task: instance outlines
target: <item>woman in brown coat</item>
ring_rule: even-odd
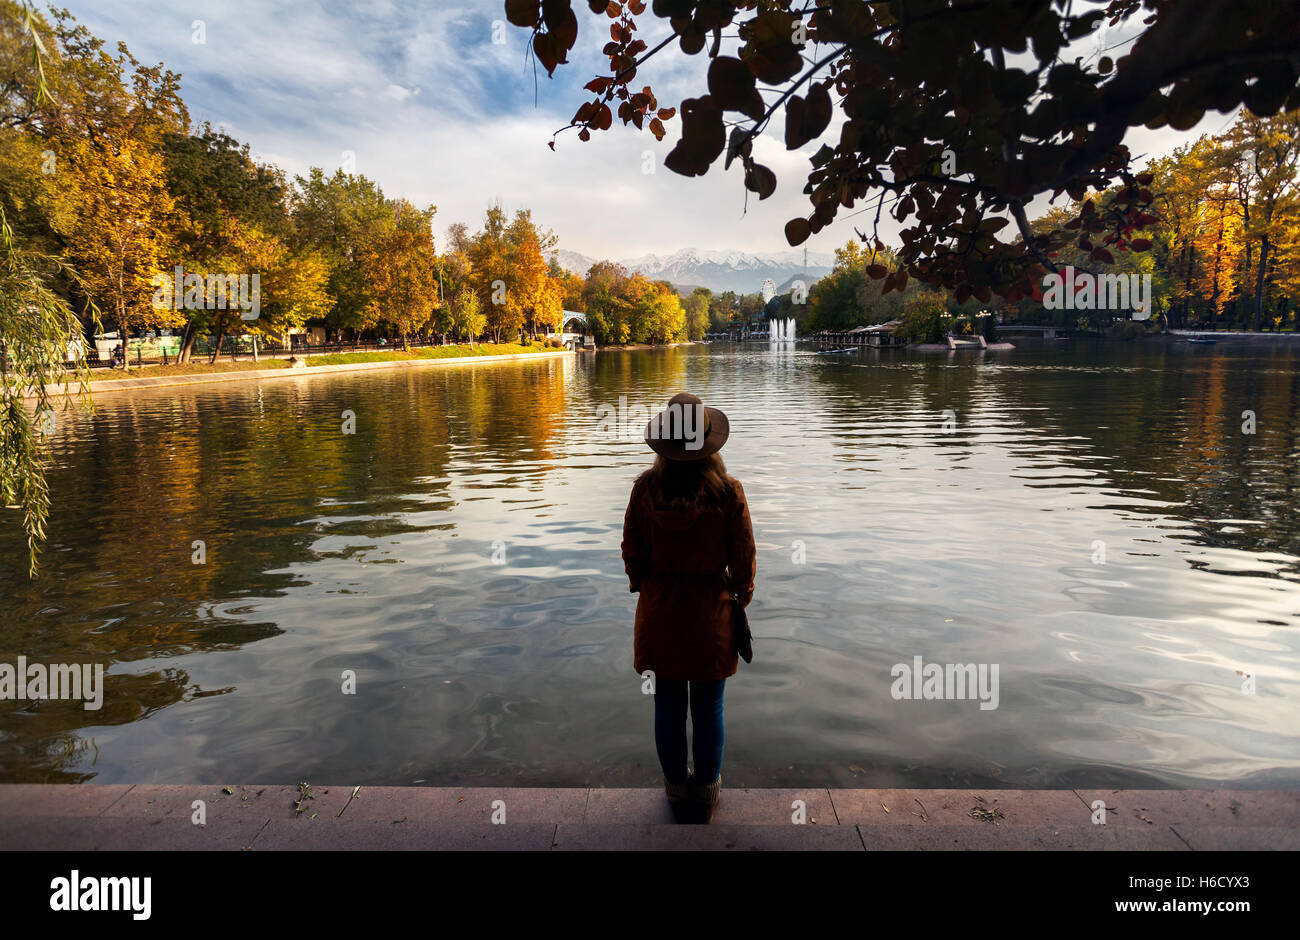
[[[723,695],[725,680],[737,672],[738,659],[733,597],[744,607],[752,599],[756,569],[755,544],[744,491],[739,481],[728,475],[718,452],[729,435],[729,422],[721,410],[705,408],[698,397],[682,392],[646,427],[646,442],[657,454],[654,465],[635,480],[625,517],[622,553],[632,592],[640,592],[635,618],[634,667],[643,678],[650,671],[655,698],[655,740],[669,801],[679,816],[699,809],[707,822],[718,802],[724,738]],[[688,703],[693,722],[694,773],[688,773],[686,723]]]

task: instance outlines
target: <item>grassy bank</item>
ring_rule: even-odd
[[[467,345],[451,345],[420,348],[405,352],[401,350],[330,354],[312,356],[307,359],[308,367],[320,365],[334,365],[358,363],[456,358],[472,356],[514,355],[552,351],[538,344],[523,346],[517,343],[480,343],[471,347]]]
[[[183,365],[174,364],[153,366],[133,367],[127,371],[119,370],[95,369],[93,376],[93,380],[100,380],[178,375],[207,374],[284,368],[288,367],[288,360],[264,358],[259,362],[255,362],[250,359],[243,359],[233,362],[228,359],[220,360],[214,364],[210,364],[205,359]]]
[[[513,355],[554,351],[538,344],[523,346],[517,343],[480,343],[471,347],[463,344],[414,349],[408,352],[400,350],[326,354],[306,357],[307,367],[381,362],[456,358],[474,356]],[[212,365],[205,360],[181,365],[174,364],[133,368],[125,372],[118,370],[96,370],[94,380],[210,374],[288,368],[289,364],[287,359],[265,357],[255,363],[250,357],[234,361],[222,359]]]

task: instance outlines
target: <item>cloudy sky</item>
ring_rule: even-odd
[[[570,131],[560,135],[553,153],[546,144],[585,98],[581,86],[601,70],[608,20],[593,16],[576,0],[580,29],[577,54],[550,79],[526,54],[527,32],[505,24],[502,0],[465,0],[453,3],[412,0],[326,0],[314,3],[261,0],[64,0],[78,20],[112,44],[121,39],[144,62],[161,62],[183,75],[183,94],[195,122],[208,121],[249,144],[255,156],[297,175],[313,165],[336,169],[352,153],[357,172],[377,180],[387,194],[438,206],[437,230],[459,220],[477,227],[488,204],[499,200],[509,212],[524,206],[560,237],[560,246],[594,257],[625,258],[692,247],[768,253],[789,250],[781,231],[787,219],[807,214],[802,188],[814,142],[802,153],[785,152],[776,120],[754,154],[778,174],[778,191],[766,201],[746,201],[738,166],[697,179],[680,178],[660,165],[679,133],[676,119],[663,142],[620,124],[583,145]],[[673,106],[702,89],[706,59],[680,56],[652,59],[641,73],[664,105]],[[1229,119],[1215,113],[1189,135],[1140,131],[1128,142],[1135,153],[1164,154],[1190,136],[1218,132]],[[848,219],[842,210],[841,221],[809,242],[809,250],[830,252],[871,216]],[[668,26],[645,14],[643,37],[652,47],[668,33]],[[200,21],[204,42],[196,42],[196,21]],[[1123,36],[1100,37],[1109,45]]]

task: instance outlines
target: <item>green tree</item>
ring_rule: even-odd
[[[480,299],[474,290],[467,286],[461,289],[450,306],[452,327],[459,337],[467,339],[472,349],[474,341],[486,328],[487,322],[486,317],[482,311]]]
[[[172,277],[175,267],[199,276],[251,273],[246,267],[234,268],[249,253],[248,232],[256,232],[263,261],[254,268],[261,278],[263,308],[270,308],[255,331],[283,329],[300,325],[305,319],[327,315],[333,300],[325,291],[329,273],[323,253],[307,245],[290,253],[284,249],[295,240],[288,212],[288,189],[279,170],[253,162],[247,146],[205,125],[192,134],[171,133],[164,138],[168,190],[175,201],[175,234],[167,248],[166,274]],[[178,361],[189,362],[199,333],[217,330],[219,317],[226,320],[224,332],[236,327],[227,316],[213,317],[205,304],[181,311],[184,323]],[[327,281],[319,281],[322,270]]]
[[[0,207],[0,511],[17,508],[29,547],[29,575],[34,577],[38,568],[38,553],[50,502],[46,478],[49,435],[56,430],[58,418],[55,408],[62,387],[65,407],[72,397],[67,390],[69,382],[78,382],[83,403],[89,408],[88,368],[75,351],[80,332],[79,320],[69,304],[46,285],[53,272],[63,267],[57,259],[28,252],[18,247],[4,212]],[[34,399],[34,409],[29,410],[25,395]],[[74,359],[78,364],[70,370],[64,363]]]
[[[712,293],[708,288],[696,287],[683,303],[686,326],[686,335],[691,341],[701,340],[709,329],[709,309]]]
[[[925,290],[916,292],[905,303],[900,325],[898,329],[900,334],[916,342],[929,343],[938,343],[942,341],[945,333],[944,318],[947,312],[945,295],[941,292]]]
[[[338,171],[327,177],[322,169],[312,168],[306,177],[298,177],[291,199],[291,213],[297,241],[319,251],[329,266],[328,292],[334,301],[325,321],[331,329],[359,332],[370,325],[371,298],[367,294],[363,255],[372,232],[392,211],[379,186],[367,178]]]
[[[726,332],[739,315],[738,299],[734,291],[727,291],[721,294],[712,295],[709,301],[709,316],[711,329],[715,332]]]

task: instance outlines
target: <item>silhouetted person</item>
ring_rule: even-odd
[[[669,800],[678,819],[711,817],[719,799],[724,738],[723,693],[726,679],[737,672],[738,656],[734,630],[733,595],[742,607],[752,599],[756,569],[755,544],[744,491],[739,481],[728,475],[718,452],[729,435],[729,420],[719,409],[705,408],[697,396],[681,393],[646,428],[646,442],[657,454],[653,466],[636,479],[626,511],[622,552],[631,592],[640,592],[635,618],[634,667],[639,675],[653,671],[655,692],[655,742]],[[688,773],[686,720],[688,703],[693,725],[694,773]]]

